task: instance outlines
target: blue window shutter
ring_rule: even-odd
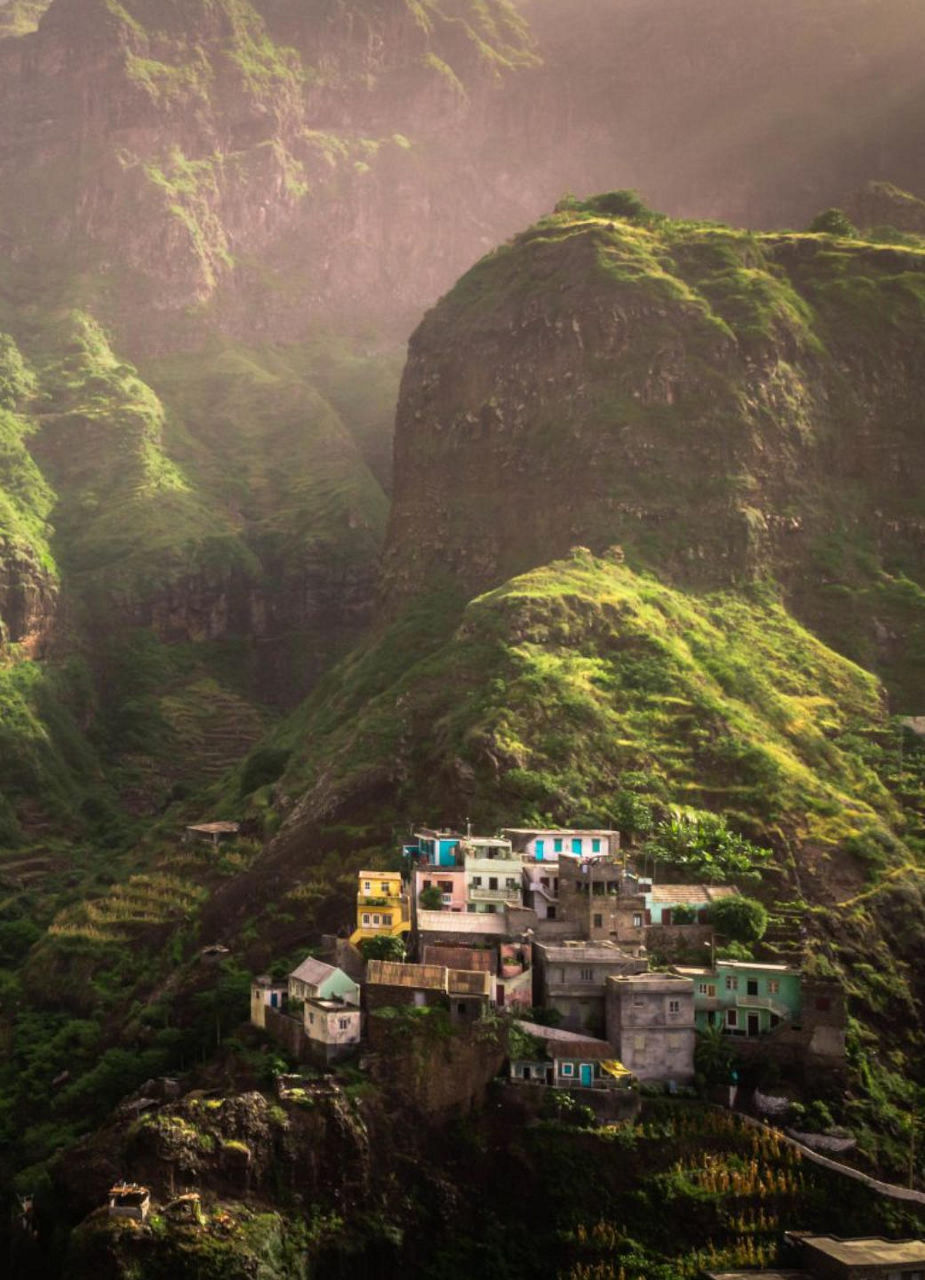
[[[580,837],[576,837],[571,840],[572,852],[578,854],[582,853],[582,840]]]
[[[601,842],[599,838],[593,838],[592,841],[592,852],[599,853],[600,851]]]

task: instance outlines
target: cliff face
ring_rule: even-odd
[[[394,601],[455,576],[469,596],[583,542],[596,551],[619,542],[632,562],[699,589],[772,578],[782,584],[798,615],[848,656],[888,674],[900,708],[913,709],[921,695],[925,552],[921,481],[925,457],[919,406],[925,362],[925,252],[818,236],[750,235],[710,226],[608,216],[606,199],[562,211],[483,260],[427,317],[411,341],[397,421],[395,498],[386,550],[386,592]]]

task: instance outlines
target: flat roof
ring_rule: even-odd
[[[308,1006],[321,1009],[326,1012],[351,1012],[359,1014],[360,1010],[358,1006],[335,1000],[324,998],[312,998],[305,1002]]]
[[[633,984],[637,986],[646,984],[659,985],[666,983],[682,982],[687,983],[693,980],[679,972],[674,972],[648,971],[642,973],[626,975],[612,975],[608,978],[608,982]]]
[[[615,836],[619,834],[617,830],[609,829],[548,828],[503,828],[503,832],[519,835],[552,836]]]
[[[231,821],[216,821],[207,823],[193,824],[187,826],[185,830],[199,833],[208,834],[234,834],[238,832],[240,828],[240,823]]]
[[[419,910],[417,914],[418,931],[422,933],[435,932],[455,933],[472,935],[477,934],[505,935],[510,931],[504,913],[485,913]]]
[[[917,1239],[889,1240],[879,1237],[870,1237],[854,1239],[842,1239],[830,1236],[815,1236],[798,1233],[788,1233],[797,1242],[837,1261],[855,1266],[866,1265],[892,1266],[925,1263],[925,1241]]]
[[[547,959],[558,964],[565,961],[578,962],[587,960],[604,962],[608,961],[625,960],[631,961],[637,959],[611,942],[567,941],[558,944],[536,943],[537,948],[542,950]]]
[[[711,1272],[705,1273],[709,1280],[812,1280],[811,1273],[803,1270],[752,1270],[728,1272]]]
[[[387,878],[390,879],[401,879],[401,872],[395,871],[371,870],[362,870],[357,873],[358,878],[381,879]]]
[[[799,968],[785,964],[717,959],[716,968],[734,968],[748,970],[801,973]]]

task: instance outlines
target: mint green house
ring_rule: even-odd
[[[784,1022],[799,1025],[802,1012],[802,975],[800,970],[784,965],[718,960],[713,969],[680,969],[676,971],[693,979],[695,1024],[698,1030],[704,1030],[709,1026],[720,1025],[725,1033],[734,1036],[753,1038],[769,1032]]]

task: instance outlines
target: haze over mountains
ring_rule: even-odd
[[[205,1054],[192,953],[220,938],[252,969],[344,922],[363,857],[382,858],[409,821],[615,823],[684,804],[715,812],[775,853],[767,893],[803,904],[811,948],[850,991],[856,1119],[874,1160],[896,1165],[900,1115],[912,1105],[923,1040],[923,773],[918,737],[896,719],[925,713],[925,516],[922,491],[925,312],[925,7],[917,0],[4,0],[0,0],[0,864],[11,888],[10,994],[0,1018],[16,1049],[0,1075],[0,1118],[14,1168],[40,1166],[129,1089],[91,1077],[99,1052]],[[220,867],[183,862],[172,841],[175,826],[202,812],[244,820],[254,848]],[[138,1011],[147,1002],[167,1011],[157,1032]],[[51,1085],[66,1062],[73,1080],[57,1102]],[[805,230],[830,205],[844,218]]]

